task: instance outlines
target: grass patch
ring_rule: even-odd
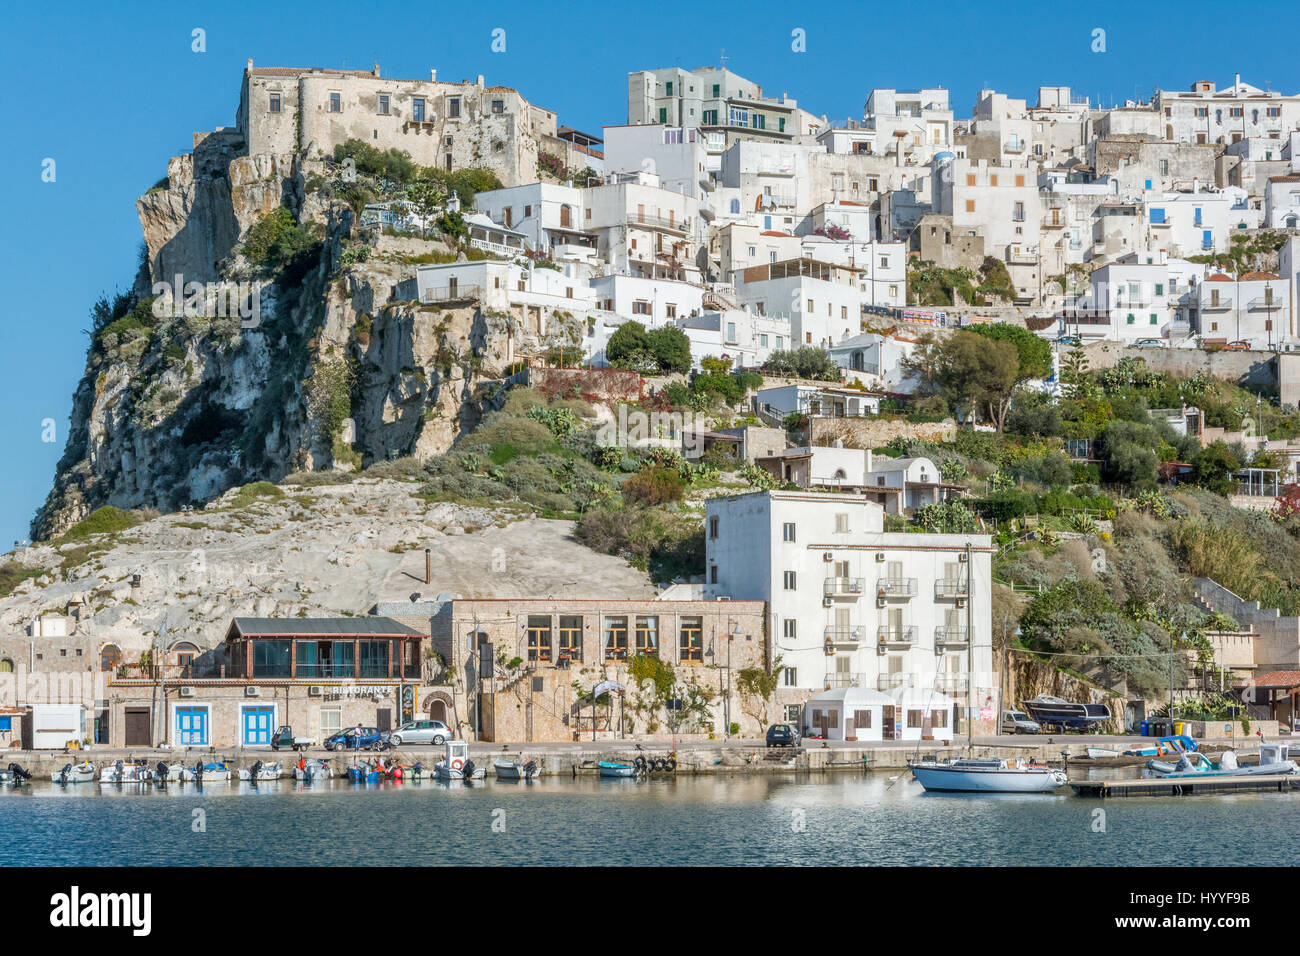
[[[230,508],[235,509],[248,507],[260,501],[267,500],[276,500],[284,497],[284,492],[273,483],[266,481],[258,481],[243,486],[234,494],[229,503]]]
[[[27,568],[12,563],[0,568],[0,597],[6,597],[12,593],[15,588],[25,580],[37,578],[46,573],[46,569],[40,568]]]
[[[97,509],[72,527],[61,537],[60,542],[77,541],[98,534],[110,534],[126,530],[139,523],[139,518],[114,506],[105,505]]]

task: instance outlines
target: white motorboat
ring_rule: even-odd
[[[1094,759],[1120,756],[1120,752],[1117,748],[1094,746],[1089,746],[1086,748],[1087,758]]]
[[[328,762],[318,759],[306,760],[303,766],[294,766],[293,775],[296,780],[311,781],[331,778],[333,775],[331,766]]]
[[[16,785],[21,785],[27,783],[31,778],[31,773],[17,763],[11,762],[4,768],[0,770],[0,784],[6,783]]]
[[[170,764],[160,761],[155,768],[154,775],[155,782],[189,782],[195,780],[195,771],[181,764]]]
[[[67,764],[57,770],[51,771],[51,780],[56,783],[65,784],[70,783],[93,782],[97,776],[95,767],[89,760],[76,764]]]
[[[99,779],[100,784],[137,784],[152,783],[154,772],[143,762],[126,763],[120,759],[111,764],[101,768]]]
[[[1177,763],[1155,760],[1148,760],[1147,769],[1156,777],[1170,779],[1256,776],[1261,775],[1290,775],[1300,772],[1300,768],[1294,760],[1289,759],[1287,744],[1261,744],[1259,763],[1245,765],[1239,764],[1234,750],[1225,750],[1216,764],[1200,751],[1183,753]]]
[[[199,783],[214,781],[228,781],[231,776],[231,770],[225,762],[212,762],[204,763],[200,760],[190,771],[194,782]]]
[[[284,769],[280,762],[266,763],[258,760],[252,767],[240,768],[238,772],[238,779],[242,781],[263,781],[279,779],[283,775]]]
[[[540,769],[533,759],[523,762],[501,758],[493,760],[493,768],[497,778],[505,780],[530,780],[537,779],[540,775]]]
[[[1036,793],[1054,791],[1068,782],[1064,771],[1016,759],[992,758],[955,758],[944,761],[925,761],[909,765],[914,777],[927,791],[958,792]]]
[[[484,768],[476,766],[468,755],[468,744],[463,741],[446,741],[446,757],[435,764],[435,776],[441,780],[472,780],[483,779],[487,773]]]

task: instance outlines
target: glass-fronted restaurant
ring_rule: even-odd
[[[254,679],[290,679],[313,680],[344,679],[414,679],[420,677],[420,644],[424,634],[391,619],[377,618],[306,619],[301,620],[238,618],[233,620],[226,639],[232,676]]]

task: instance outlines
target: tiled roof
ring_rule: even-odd
[[[1282,276],[1269,272],[1248,272],[1241,276],[1242,281],[1254,281],[1281,280]]]
[[[1253,686],[1263,688],[1275,687],[1280,688],[1291,688],[1300,687],[1300,670],[1279,670],[1257,675],[1249,682]]]
[[[1234,281],[1232,277],[1222,273],[1221,273],[1208,277],[1203,281],[1207,282],[1230,282]]]

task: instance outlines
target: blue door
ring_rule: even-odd
[[[178,706],[175,711],[176,717],[176,742],[182,746],[208,745],[208,709],[204,707],[187,706],[183,707]]]
[[[273,729],[273,718],[274,708],[267,706],[244,707],[243,714],[243,746],[270,745]]]

